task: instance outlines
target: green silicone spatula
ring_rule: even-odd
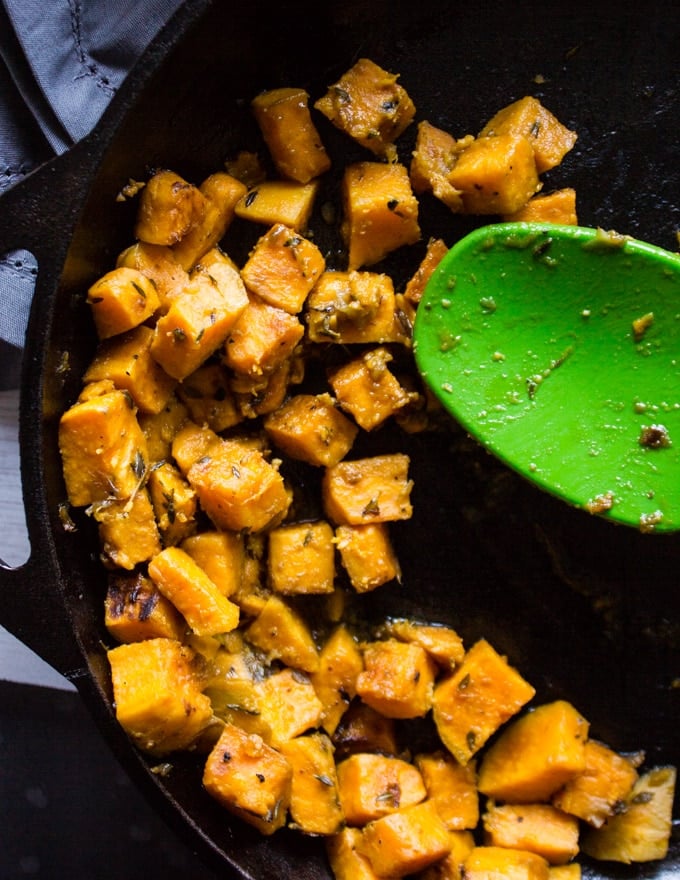
[[[539,486],[573,505],[646,531],[664,532],[680,529],[680,256],[629,237],[590,228],[528,223],[503,223],[479,228],[454,245],[435,270],[418,308],[414,331],[414,354],[421,376],[449,413],[473,436],[500,459]]]

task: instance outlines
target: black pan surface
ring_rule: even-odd
[[[566,4],[555,8],[539,3],[385,2],[230,4],[190,1],[148,53],[96,132],[63,162],[39,172],[39,195],[19,191],[4,210],[23,211],[14,227],[29,236],[32,210],[40,236],[31,242],[42,263],[24,362],[21,423],[22,468],[33,556],[22,570],[0,572],[1,621],[75,682],[116,754],[163,814],[226,877],[320,880],[330,877],[321,842],[282,831],[267,839],[232,819],[201,790],[197,759],[181,756],[167,778],[150,773],[150,763],[131,748],[113,716],[105,650],[109,640],[101,621],[105,578],[97,560],[96,537],[85,520],[76,533],[65,532],[58,513],[65,496],[56,441],[58,416],[73,400],[96,341],[84,303],[84,290],[130,242],[134,205],[114,201],[127,179],[144,179],[152,168],[169,167],[197,183],[240,149],[261,146],[247,104],[259,90],[282,85],[303,86],[315,99],[362,55],[397,73],[417,106],[417,116],[460,136],[477,132],[496,110],[527,93],[535,95],[580,137],[561,167],[544,176],[545,188],[575,186],[581,224],[615,229],[675,250],[680,219],[680,78],[677,62],[680,20],[671,3]],[[394,538],[404,573],[402,584],[362,597],[361,614],[376,621],[388,614],[413,615],[454,625],[467,644],[484,635],[537,687],[537,701],[567,698],[590,720],[592,734],[621,750],[647,750],[647,764],[680,763],[680,662],[679,537],[641,534],[573,510],[510,473],[453,426],[450,432],[409,439],[414,481],[414,520],[395,528]],[[667,878],[680,875],[677,821],[669,860],[632,867],[583,864],[587,878]],[[471,224],[433,201],[421,200],[422,227],[451,245]],[[367,156],[318,119],[320,132],[339,165]],[[406,280],[424,251],[424,242],[384,264],[397,279]],[[253,240],[229,232],[224,247],[239,261]],[[415,137],[415,125],[399,141],[400,157],[407,162]],[[325,197],[337,200],[337,181],[330,180]],[[404,439],[381,435],[382,449]],[[337,253],[335,232],[322,245]]]

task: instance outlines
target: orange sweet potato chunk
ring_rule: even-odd
[[[109,633],[120,643],[136,642],[156,638],[168,638],[180,641],[186,632],[186,622],[172,604],[160,592],[146,575],[138,571],[129,573],[118,572],[110,574],[105,602],[105,624]]]
[[[323,479],[322,492],[325,509],[331,520],[339,525],[352,525],[409,519],[412,514],[410,495],[413,483],[408,476],[410,457],[403,453],[395,453],[342,462],[326,469]]]
[[[358,432],[357,426],[347,417],[339,411],[330,395],[297,394],[293,396],[264,419],[264,428],[271,441],[286,455],[315,466],[331,466],[343,459],[351,449]]]
[[[401,568],[391,540],[387,525],[383,523],[366,523],[357,525],[341,525],[336,530],[336,545],[342,565],[347,573],[352,587],[359,593],[367,592],[393,580],[401,578]]]
[[[509,222],[546,222],[565,225],[577,225],[578,221],[576,206],[576,191],[569,186],[546,194],[539,194],[532,197],[518,212],[503,215],[502,220]]]
[[[442,750],[431,753],[421,753],[415,756],[414,763],[421,773],[426,787],[429,799],[433,801],[440,816],[450,831],[472,829],[476,829],[479,818],[479,797],[476,785],[476,766],[473,759],[464,766],[458,763],[449,753]]]
[[[579,852],[579,824],[577,818],[569,815],[548,804],[512,804],[492,805],[487,808],[483,818],[484,840],[487,845],[523,850],[536,853],[544,858],[552,865],[564,864],[572,860]]]
[[[106,339],[137,327],[153,315],[160,306],[160,300],[153,282],[138,270],[125,266],[121,266],[106,273],[91,285],[87,293],[87,301],[90,306],[99,339]]]
[[[346,820],[349,825],[360,826],[380,817],[423,801],[427,793],[419,770],[408,762],[399,758],[370,753],[357,753],[339,762],[337,769],[339,793]]]
[[[363,649],[364,668],[357,678],[356,687],[358,696],[367,704],[383,715],[394,718],[414,718],[423,716],[431,709],[435,667],[425,650],[416,644],[387,639],[368,643]]]
[[[205,209],[205,200],[198,188],[171,170],[162,169],[153,175],[141,192],[135,229],[135,238],[150,244],[169,246],[181,240],[202,215]]]
[[[421,121],[418,125],[416,144],[410,164],[409,173],[415,194],[420,194],[430,192],[456,214],[462,212],[464,208],[460,190],[451,184],[448,177],[454,166],[458,156],[474,139],[472,135],[457,139],[447,132],[436,127],[427,121]]]
[[[544,858],[534,853],[526,851],[492,846],[477,846],[472,850],[463,863],[463,875],[466,880],[494,880],[499,877],[505,880],[549,880],[550,875],[549,864]]]
[[[238,374],[255,377],[260,377],[273,371],[291,356],[304,334],[304,326],[298,317],[267,303],[255,294],[249,294],[247,305],[227,336],[224,353],[224,363]]]

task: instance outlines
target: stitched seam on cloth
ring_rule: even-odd
[[[82,69],[81,77],[89,77],[93,79],[96,85],[108,95],[112,97],[116,90],[111,85],[107,76],[101,74],[97,65],[90,57],[82,42],[82,31],[81,22],[82,8],[80,0],[68,0],[71,19],[71,28],[77,60]]]

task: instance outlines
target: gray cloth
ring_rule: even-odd
[[[182,0],[0,0],[0,194],[44,161],[67,150],[92,130],[128,72],[150,41],[181,4]],[[37,268],[32,255],[25,251],[15,251],[0,255],[0,339],[22,348]]]

